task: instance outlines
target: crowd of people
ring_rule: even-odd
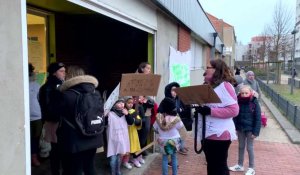
[[[103,122],[106,130],[100,134],[83,134],[87,129],[81,131],[78,126],[78,101],[84,98],[82,94],[92,94],[93,99],[100,101],[94,103],[103,109],[103,102],[97,89],[98,81],[95,77],[85,74],[84,70],[77,66],[66,66],[62,63],[51,63],[47,68],[48,75],[46,83],[41,87],[35,81],[34,65],[29,64],[31,144],[32,166],[39,166],[39,143],[42,131],[45,130],[42,139],[46,142],[51,143],[50,160],[51,174],[56,175],[83,175],[95,175],[94,161],[97,148],[103,146],[108,159],[112,175],[121,175],[121,165],[130,170],[134,166],[138,168],[143,166],[147,152],[143,149],[154,139],[152,130],[156,133],[156,140],[162,155],[162,175],[168,175],[168,167],[172,167],[172,174],[176,175],[178,167],[177,152],[186,155],[189,151],[185,144],[185,131],[191,131],[194,122],[198,122],[198,141],[202,140],[202,146],[206,158],[208,175],[228,175],[230,171],[243,171],[244,152],[246,145],[249,157],[249,167],[245,175],[255,175],[253,141],[259,134],[261,123],[261,114],[259,102],[260,90],[252,71],[247,72],[245,81],[240,75],[240,69],[236,70],[235,77],[224,61],[217,59],[209,62],[204,74],[204,84],[209,84],[220,99],[222,103],[212,103],[202,104],[193,109],[189,105],[185,105],[176,94],[175,89],[181,87],[176,81],[165,86],[165,97],[159,105],[149,96],[130,96],[120,97],[115,102],[107,116],[97,116],[97,120],[92,120],[91,123],[99,124]],[[238,164],[231,167],[227,165],[228,152],[231,142],[237,139],[239,143],[238,158]],[[151,74],[151,64],[141,62],[136,73]],[[198,116],[198,121],[193,121],[193,113]],[[202,138],[201,133],[204,128],[206,137]],[[200,124],[205,117],[205,127]],[[103,114],[103,110],[97,111]]]

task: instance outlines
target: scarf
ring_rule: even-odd
[[[111,111],[113,111],[116,115],[120,117],[124,116],[124,115],[121,109],[117,109],[116,107],[112,107]]]
[[[239,94],[238,99],[238,103],[241,104],[246,104],[250,102],[252,100],[253,96],[251,95],[248,97],[241,97]]]

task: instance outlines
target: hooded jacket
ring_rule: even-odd
[[[95,77],[87,75],[77,76],[70,79],[66,81],[61,85],[60,90],[62,93],[63,100],[61,106],[61,113],[62,119],[61,126],[58,131],[58,135],[59,143],[61,143],[62,149],[64,152],[71,153],[75,153],[90,149],[95,149],[99,147],[103,146],[103,136],[102,134],[94,136],[83,136],[79,130],[71,127],[70,125],[65,122],[65,118],[69,122],[76,126],[75,121],[75,110],[76,102],[78,94],[77,93],[69,89],[73,89],[81,93],[85,93],[92,92],[100,93],[94,89],[98,86],[98,82]]]
[[[239,94],[238,99],[239,109],[239,113],[237,117],[233,118],[236,128],[236,130],[243,132],[252,132],[253,135],[258,136],[260,131],[261,125],[261,111],[260,106],[256,97],[252,96],[251,96],[248,98],[242,98]]]
[[[165,92],[165,97],[167,97],[175,99],[177,112],[179,115],[181,119],[184,124],[185,128],[189,131],[192,130],[192,125],[193,121],[191,115],[191,108],[188,107],[184,105],[182,101],[181,101],[177,95],[175,98],[171,95],[171,91],[173,87],[179,88],[180,86],[177,82],[173,82],[169,84],[165,87],[165,89],[164,94]],[[164,110],[162,106],[160,105],[158,109],[159,114],[160,113],[164,113]]]

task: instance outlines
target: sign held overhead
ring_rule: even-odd
[[[122,74],[121,84],[120,91],[120,96],[156,96],[158,91],[159,86],[161,77],[161,75],[153,74],[143,74],[132,73],[128,74]]]

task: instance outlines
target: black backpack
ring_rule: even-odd
[[[84,93],[81,93],[73,89],[69,89],[77,94],[78,94],[76,99],[75,110],[75,122],[77,126],[75,126],[71,123],[65,119],[66,123],[67,123],[72,127],[76,129],[77,128],[79,129],[83,136],[95,136],[101,134],[104,130],[105,126],[104,117],[104,110],[103,103],[102,99],[100,95],[97,91]]]

